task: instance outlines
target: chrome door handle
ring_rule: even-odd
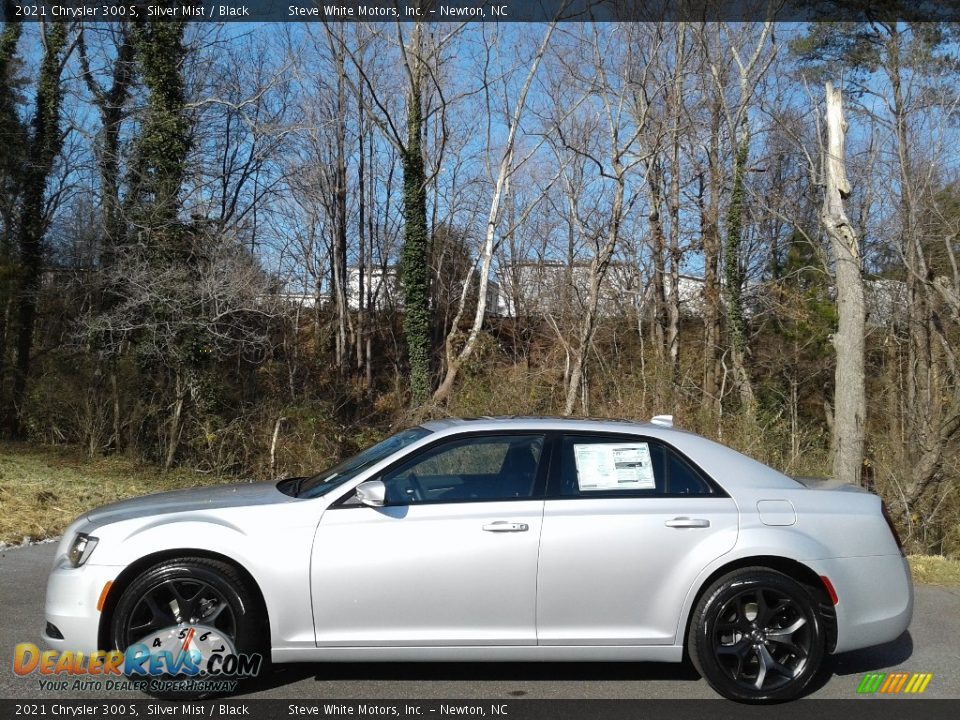
[[[482,526],[482,530],[489,532],[523,532],[528,530],[529,528],[528,524],[522,523],[503,521],[497,521]]]
[[[678,517],[671,520],[667,520],[664,524],[668,527],[675,528],[706,528],[710,526],[710,521],[706,519],[691,518],[683,517]]]

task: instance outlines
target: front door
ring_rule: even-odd
[[[387,487],[387,506],[378,509],[357,504],[351,494],[323,514],[314,543],[311,576],[317,644],[323,646],[536,645],[536,604],[537,556],[543,511],[545,437],[541,434],[483,435],[444,438],[391,468],[380,477]]]

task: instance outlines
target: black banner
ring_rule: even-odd
[[[109,22],[132,20],[210,22],[361,22],[377,21],[476,22],[550,21],[555,19],[564,22],[614,21],[762,21],[960,21],[960,0],[534,0],[323,0],[60,0],[56,2],[21,0],[0,0],[0,19],[16,21]]]
[[[255,720],[273,720],[279,718],[313,718],[319,720],[338,718],[393,718],[397,720],[423,720],[427,718],[486,718],[494,720],[618,720],[622,718],[661,720],[808,720],[813,717],[819,720],[946,720],[958,717],[960,701],[907,699],[804,700],[773,706],[752,706],[717,700],[506,700],[494,699],[472,700],[248,700],[229,698],[203,701],[124,700],[0,700],[0,718],[70,718],[78,720],[128,718],[251,718]]]

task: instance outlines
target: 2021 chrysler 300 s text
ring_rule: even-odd
[[[47,590],[45,641],[51,648],[76,651],[125,650],[135,645],[204,655],[228,647],[240,655],[262,652],[274,661],[682,661],[686,654],[718,694],[741,701],[777,701],[799,696],[827,654],[884,643],[901,635],[911,620],[913,597],[909,568],[877,496],[832,482],[809,487],[713,441],[674,428],[666,417],[648,423],[538,418],[490,418],[434,421],[408,429],[315,476],[268,483],[200,488],[147,496],[99,508],[74,521],[62,538]]]

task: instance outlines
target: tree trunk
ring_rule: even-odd
[[[679,345],[680,315],[680,266],[682,255],[680,247],[680,227],[681,123],[684,110],[683,95],[683,80],[685,69],[685,44],[687,31],[685,23],[679,23],[677,27],[677,47],[673,82],[669,97],[671,117],[670,142],[671,142],[669,212],[670,216],[669,249],[670,264],[669,269],[670,288],[668,310],[668,324],[666,341],[673,387],[670,393],[675,393],[680,384],[680,349]]]
[[[358,209],[358,271],[357,296],[357,314],[355,340],[356,372],[363,375],[364,350],[363,346],[366,329],[365,314],[367,307],[365,303],[366,259],[366,222],[365,153],[364,139],[366,131],[364,120],[363,100],[361,95],[358,105],[358,168],[357,187]]]
[[[721,303],[720,258],[721,242],[719,224],[719,206],[721,190],[720,155],[720,141],[719,136],[722,107],[716,102],[711,117],[710,143],[707,152],[708,169],[707,200],[701,200],[701,228],[704,258],[704,284],[703,297],[704,348],[703,385],[704,405],[711,407],[718,416],[722,399],[719,395],[719,380],[721,372],[719,357],[719,350],[721,339]]]
[[[430,291],[429,236],[426,202],[426,179],[422,145],[424,119],[422,115],[422,26],[419,22],[414,25],[407,105],[408,114],[406,143],[402,151],[403,189],[404,242],[401,255],[401,277],[404,296],[404,332],[408,353],[411,404],[416,408],[426,402],[430,396]]]
[[[836,356],[834,403],[834,418],[831,440],[833,459],[833,475],[837,480],[860,485],[863,461],[866,408],[864,377],[864,338],[865,312],[861,260],[858,239],[845,212],[844,201],[851,192],[845,170],[844,147],[847,126],[843,114],[841,93],[828,82],[826,86],[826,118],[827,146],[823,163],[825,190],[821,221],[830,240],[835,262],[835,282],[837,294],[838,329],[833,338]]]
[[[743,228],[744,197],[745,191],[744,185],[749,148],[749,134],[745,127],[734,153],[733,184],[727,216],[727,234],[725,260],[725,271],[727,302],[727,317],[734,379],[739,393],[741,405],[750,420],[754,419],[756,412],[752,383],[746,368],[746,329],[742,293],[744,279],[741,267],[741,248]]]
[[[16,360],[14,370],[12,430],[17,436],[23,433],[23,413],[27,392],[27,381],[30,370],[38,300],[42,277],[43,237],[46,229],[44,200],[53,164],[62,147],[63,139],[60,126],[62,53],[66,43],[66,27],[56,22],[46,34],[46,47],[37,84],[35,112],[32,122],[33,134],[29,146],[29,167],[25,175],[18,239],[22,272],[16,306]]]
[[[120,163],[122,123],[125,117],[125,107],[134,78],[133,62],[134,48],[128,24],[124,22],[118,25],[119,36],[111,76],[111,86],[105,89],[99,86],[89,65],[83,26],[79,31],[77,41],[82,76],[100,115],[101,125],[94,148],[101,183],[102,210],[104,238],[100,253],[101,268],[107,268],[112,265],[117,244],[121,242],[124,232],[124,224],[121,212],[120,191]]]
[[[179,446],[181,431],[182,414],[187,392],[187,386],[178,370],[175,375],[175,395],[169,425],[167,448],[164,461],[164,468],[169,470],[173,466]]]
[[[581,385],[583,381],[586,356],[589,351],[595,328],[595,321],[602,284],[618,240],[623,211],[624,182],[624,173],[621,168],[617,168],[615,193],[611,213],[610,227],[605,243],[593,260],[590,270],[590,284],[586,306],[581,322],[578,340],[568,381],[563,416],[571,416],[577,404],[578,396],[584,397],[581,393]]]
[[[433,401],[439,403],[447,399],[451,393],[460,368],[471,356],[476,346],[486,313],[487,295],[492,264],[496,246],[495,239],[501,204],[514,168],[513,158],[514,144],[529,90],[556,24],[551,22],[527,74],[512,114],[506,142],[499,164],[485,230],[485,237],[480,256],[480,267],[475,316],[466,341],[459,353],[454,353],[453,344],[459,330],[459,322],[465,308],[467,296],[471,284],[469,275],[465,278],[457,312],[445,341],[446,371],[444,378],[434,394]]]
[[[4,196],[0,200],[3,204],[0,208],[0,397],[5,389],[8,331],[12,329],[12,318],[16,291],[14,274],[15,262],[15,239],[16,214],[18,198],[16,188],[22,183],[24,164],[23,142],[18,142],[26,131],[18,116],[11,66],[16,60],[17,50],[23,27],[21,23],[5,22],[0,33],[0,129],[7,144],[18,148],[4,147],[0,160],[0,175]],[[8,417],[0,417],[0,423],[7,422],[13,425],[14,417],[12,411]]]
[[[338,371],[342,374],[347,371],[349,360],[348,328],[349,322],[349,310],[346,292],[347,278],[347,180],[346,153],[346,89],[344,59],[343,53],[337,53],[336,59],[337,77],[336,94],[334,191],[333,206],[333,241],[332,264],[333,297],[336,315],[336,362]]]
[[[666,326],[666,267],[665,256],[666,244],[661,213],[663,192],[663,174],[658,161],[654,157],[647,172],[650,208],[648,219],[652,240],[653,270],[652,339],[655,355],[659,363],[666,359],[666,343],[664,331]]]

